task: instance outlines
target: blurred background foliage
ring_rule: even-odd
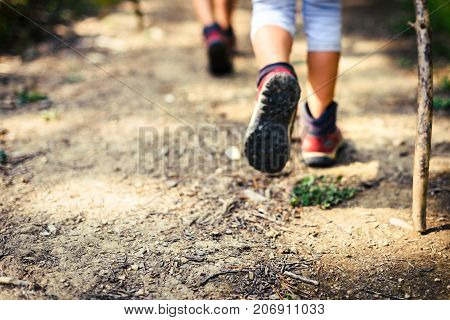
[[[429,0],[429,9],[432,13],[431,20],[433,31],[439,33],[443,32],[450,36],[450,5],[448,0]]]
[[[447,40],[450,35],[450,2],[447,0],[428,0],[428,4],[432,31],[432,35],[433,55],[435,58],[448,60],[450,57],[450,42]],[[409,21],[413,22],[415,18],[414,0],[400,0],[403,13],[402,17],[398,22],[397,26],[393,29],[397,32],[402,31],[406,26],[406,22]],[[411,30],[407,33],[411,36],[415,36],[414,30]]]
[[[25,16],[29,17],[42,26],[52,31],[54,27],[61,24],[65,25],[69,24],[75,20],[86,16],[99,14],[122,0],[3,0]],[[12,10],[4,4],[0,2],[0,51],[4,53],[20,53],[32,44],[43,40],[49,36],[46,33],[29,22],[29,21]]]
[[[69,24],[75,20],[87,16],[100,14],[123,0],[1,0],[6,2],[24,15],[30,17],[38,23],[49,30],[54,30],[55,26]],[[48,35],[12,10],[4,4],[0,2],[0,53],[22,53],[27,47],[48,37]],[[431,19],[434,36],[433,49],[438,56],[448,58],[450,50],[450,45],[445,40],[450,33],[450,5],[448,0],[428,0],[429,5],[429,9],[432,14]],[[414,0],[395,0],[401,2],[402,14],[403,18],[398,20],[398,29],[404,29],[407,21],[414,21]],[[411,30],[408,34],[412,36],[414,34]]]

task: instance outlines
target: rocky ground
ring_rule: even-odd
[[[144,0],[145,28],[138,31],[132,9],[127,3],[101,18],[89,18],[75,24],[73,30],[59,29],[73,49],[50,41],[28,51],[24,57],[0,56],[0,147],[8,156],[0,167],[0,278],[0,299],[293,299],[449,299],[450,119],[444,110],[434,115],[427,232],[422,236],[410,230],[412,167],[415,131],[416,73],[414,63],[414,37],[405,36],[385,45],[395,34],[390,23],[397,19],[394,1],[345,0],[343,54],[337,96],[340,105],[339,122],[347,142],[336,166],[328,169],[309,169],[302,164],[297,143],[293,147],[292,158],[282,175],[270,178],[251,169],[238,152],[253,106],[256,68],[249,41],[249,4],[243,0],[235,15],[239,41],[239,54],[235,60],[235,75],[216,79],[207,74],[199,29],[187,1]],[[344,184],[360,189],[355,198],[328,211],[317,207],[291,208],[288,197],[297,180],[309,174],[341,177]],[[305,42],[301,32],[295,43],[293,61],[303,82],[305,78]],[[36,102],[17,103],[16,93],[28,87],[49,97]],[[437,63],[436,79],[449,72],[448,64]]]

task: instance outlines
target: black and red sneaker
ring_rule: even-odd
[[[268,173],[276,173],[281,171],[284,167],[289,159],[290,154],[291,136],[301,91],[293,68],[288,63],[279,63],[270,65],[261,70],[259,79],[255,106],[253,112],[245,137],[245,154],[251,166],[260,171]]]
[[[230,41],[221,28],[216,22],[215,24],[205,27],[203,32],[207,48],[207,54],[208,58],[209,70],[213,75],[222,75],[230,73],[233,71],[232,56],[232,50],[230,45]]]
[[[224,30],[225,38],[226,36],[228,46],[230,51],[233,56],[237,53],[237,41],[234,30],[232,26],[229,26],[228,28]]]
[[[336,125],[337,104],[332,102],[321,117],[316,119],[311,116],[307,103],[303,104],[301,108],[300,120],[301,132],[301,139],[302,143],[301,150],[303,159],[306,164],[312,167],[327,167],[332,165],[335,163],[338,150],[343,144],[343,138],[340,130]]]

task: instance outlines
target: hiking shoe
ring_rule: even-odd
[[[301,151],[304,162],[311,167],[327,167],[333,165],[336,160],[336,156],[337,152],[343,143],[343,138],[339,129],[336,125],[336,118],[337,104],[333,101],[319,119],[313,118],[306,103],[302,104],[300,117],[301,125],[301,139],[302,143],[301,147]]]
[[[261,172],[272,173],[280,172],[284,167],[289,159],[291,139],[291,135],[296,114],[298,102],[300,97],[300,88],[294,70],[290,67],[274,67],[267,73],[260,76],[257,92],[256,101],[251,120],[246,133],[245,140],[245,153],[250,165]]]
[[[231,26],[224,30],[225,39],[226,38],[229,49],[229,52],[233,55],[235,55],[237,52],[237,48],[236,50],[237,44],[237,40],[234,31],[234,30]]]
[[[223,75],[232,72],[233,69],[231,48],[228,39],[218,24],[214,24],[204,28],[204,35],[207,48],[207,52],[209,68],[210,73],[214,75]]]

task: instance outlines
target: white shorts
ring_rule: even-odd
[[[308,51],[332,51],[339,52],[341,49],[341,0],[303,0],[302,12],[304,25],[304,31],[307,37]],[[297,0],[252,0],[253,6],[251,36],[253,38],[257,30],[263,26],[272,25],[280,27],[286,30],[294,37],[296,29]]]

